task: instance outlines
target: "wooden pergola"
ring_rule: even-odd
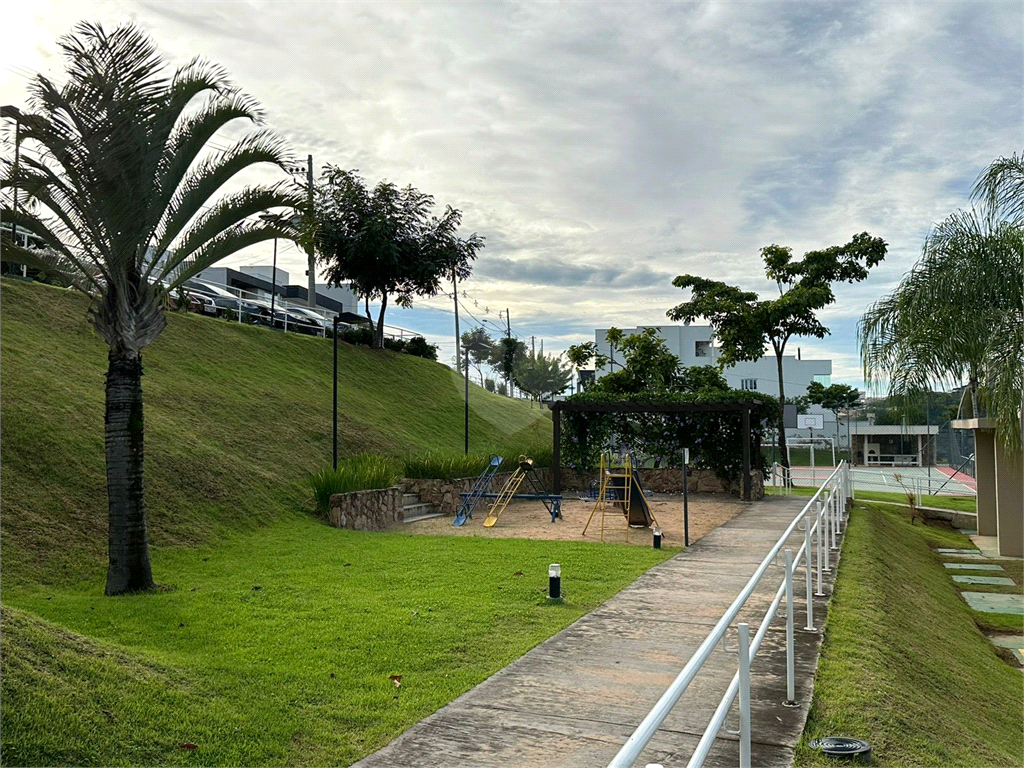
[[[714,402],[710,403],[620,402],[601,403],[591,402],[580,403],[564,401],[556,401],[550,404],[553,420],[553,494],[562,494],[561,481],[560,445],[561,435],[561,413],[593,412],[604,413],[653,413],[674,414],[679,413],[740,412],[742,417],[742,461],[743,469],[742,476],[743,500],[751,501],[750,471],[751,467],[751,411],[760,406],[759,402]]]

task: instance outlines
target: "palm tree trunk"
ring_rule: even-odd
[[[144,435],[141,356],[132,358],[110,351],[106,384],[105,445],[106,458],[109,526],[108,539],[109,565],[105,592],[108,596],[154,588],[147,538],[144,491]]]

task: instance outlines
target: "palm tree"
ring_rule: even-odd
[[[974,416],[988,410],[997,420],[997,436],[1014,455],[1020,455],[1021,435],[1016,423],[1022,376],[1024,297],[1020,275],[1024,231],[989,208],[981,212],[974,210],[956,212],[935,227],[926,239],[921,258],[893,292],[871,306],[860,322],[859,334],[865,377],[869,381],[888,376],[890,395],[908,398],[925,390],[931,381],[967,380]]]
[[[27,211],[2,210],[3,216],[45,241],[46,250],[24,250],[5,240],[8,257],[42,269],[51,277],[91,297],[90,319],[109,348],[106,382],[105,441],[109,518],[107,595],[154,588],[148,550],[144,494],[142,352],[165,328],[165,303],[168,292],[199,271],[246,246],[277,236],[288,236],[286,223],[250,221],[248,217],[269,209],[294,206],[303,199],[289,181],[219,194],[224,184],[254,164],[269,163],[283,167],[289,162],[282,142],[265,129],[256,130],[224,150],[211,151],[210,140],[224,125],[239,119],[262,123],[258,105],[233,86],[220,68],[197,59],[168,76],[153,43],[134,25],[120,26],[108,34],[100,25],[81,23],[59,41],[67,67],[67,83],[59,88],[42,74],[30,86],[30,111],[21,117],[20,140],[28,145],[16,169],[7,163],[4,186],[15,186],[28,198]]]

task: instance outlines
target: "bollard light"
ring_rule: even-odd
[[[662,531],[661,527],[655,526],[653,529],[653,548],[657,550],[662,548]]]
[[[561,571],[560,564],[549,564],[549,599],[561,599]]]

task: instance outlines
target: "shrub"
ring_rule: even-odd
[[[330,498],[333,494],[392,487],[401,477],[400,467],[393,459],[376,454],[359,454],[339,462],[337,471],[329,468],[310,475],[310,483],[313,493],[317,511],[327,513],[329,509]]]
[[[368,326],[360,325],[338,331],[338,339],[354,345],[372,346],[373,342],[373,332]]]
[[[411,355],[419,356],[433,361],[437,361],[437,346],[428,343],[424,337],[418,336],[407,341],[405,347],[405,352]]]
[[[421,455],[407,458],[405,462],[405,477],[410,478],[452,480],[462,478],[478,476],[490,462],[492,454],[448,454],[432,451]]]

